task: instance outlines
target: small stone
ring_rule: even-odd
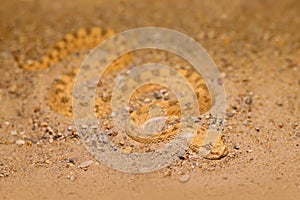
[[[190,177],[190,175],[186,174],[184,175],[183,175],[179,178],[180,182],[184,183],[188,181],[189,181]]]
[[[47,122],[43,122],[39,125],[42,127],[47,127],[48,125],[48,123]]]
[[[62,137],[63,135],[63,133],[62,132],[58,132],[57,135],[58,137]]]
[[[10,124],[10,123],[6,121],[5,124],[7,126],[11,125]]]
[[[119,141],[119,144],[122,146],[124,146],[125,142],[123,139]]]
[[[165,100],[169,100],[169,94],[167,93],[165,93],[163,97],[164,99]]]
[[[93,165],[93,161],[91,160],[87,160],[89,161],[85,161],[81,163],[78,167],[81,168],[86,168],[90,166],[92,163]]]
[[[247,112],[247,117],[250,118],[251,118],[252,114],[250,111],[248,114]]]
[[[75,164],[75,159],[73,158],[69,158],[68,161],[70,163]]]
[[[9,133],[14,136],[17,135],[17,131],[13,130]]]
[[[151,101],[151,99],[149,98],[145,98],[144,103],[150,103]]]
[[[20,146],[25,144],[25,141],[20,139],[16,141],[16,144]]]
[[[162,94],[166,94],[167,93],[167,89],[161,89],[160,92]]]
[[[130,154],[132,151],[132,147],[128,146],[126,147],[124,147],[122,151],[124,154]]]
[[[46,128],[47,132],[49,132],[50,134],[54,134],[54,130],[50,127],[49,126]]]
[[[227,117],[233,117],[234,115],[234,113],[232,112],[228,112],[227,115]]]
[[[292,124],[291,128],[292,126],[292,129],[296,129],[298,125],[298,123],[293,123],[295,124]]]
[[[36,123],[34,123],[32,127],[32,130],[38,130],[38,124]]]
[[[53,143],[54,139],[53,141],[53,138],[50,138],[49,141],[49,143]]]
[[[77,178],[73,175],[72,171],[67,177],[69,180],[73,181]]]
[[[72,129],[72,126],[68,126],[67,130],[70,131],[72,131],[73,127]]]
[[[241,149],[240,148],[238,145],[234,145],[234,149],[237,150]]]
[[[129,113],[131,113],[135,111],[137,109],[135,107],[131,106],[129,108]]]
[[[253,151],[254,150],[251,149],[247,150],[247,153],[252,153]]]
[[[245,99],[245,103],[249,105],[253,104],[252,103],[252,97],[248,97]]]
[[[177,174],[179,175],[183,175],[185,173],[181,171],[178,171]]]
[[[106,133],[108,136],[112,136],[113,137],[117,136],[118,133],[112,129],[110,129],[106,131]]]
[[[244,120],[243,123],[244,126],[247,126],[248,125],[248,121],[246,120]]]
[[[162,97],[162,95],[158,92],[154,92],[154,97],[157,99],[161,99]]]

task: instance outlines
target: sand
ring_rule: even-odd
[[[0,75],[0,199],[146,199],[300,199],[300,23],[300,2],[296,0],[280,1],[243,1],[239,0],[227,1],[112,1],[55,1],[14,0],[1,2],[0,13]],[[173,29],[189,35],[202,45],[216,63],[224,81],[227,98],[227,120],[223,136],[230,152],[225,158],[214,160],[188,158],[177,162],[165,169],[145,174],[131,174],[113,170],[98,162],[84,147],[75,130],[73,120],[50,109],[48,102],[49,89],[55,80],[68,73],[83,61],[75,56],[44,71],[30,72],[19,68],[12,55],[13,51],[19,50],[25,53],[28,58],[37,59],[66,34],[82,28],[93,26],[111,28],[119,32],[138,27],[155,26]]]

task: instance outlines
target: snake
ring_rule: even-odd
[[[46,69],[62,61],[71,55],[77,52],[89,50],[94,48],[100,43],[116,34],[114,30],[108,28],[104,29],[99,27],[93,27],[89,28],[81,28],[75,32],[67,34],[52,47],[41,59],[35,60],[27,59],[24,53],[16,52],[12,53],[19,67],[25,70],[33,72]],[[142,99],[142,96],[146,94],[156,94],[158,101],[153,101],[145,103],[139,103],[130,113],[131,118],[139,125],[147,124],[150,118],[149,111],[155,106],[162,108],[166,111],[167,118],[165,127],[157,133],[148,137],[144,137],[134,134],[127,133],[128,136],[135,141],[144,144],[152,144],[170,140],[175,137],[180,126],[179,120],[181,113],[179,102],[173,98],[163,98],[163,93],[167,93],[165,89],[157,85],[153,84],[149,86],[137,89],[132,99],[135,101]],[[58,80],[56,80],[50,89],[49,94],[48,102],[51,109],[56,112],[64,115],[68,117],[72,117],[72,92],[76,76],[78,72],[77,68],[64,75]],[[194,89],[199,107],[199,112],[202,114],[207,112],[211,107],[213,102],[205,82],[201,76],[190,68],[181,66],[175,69],[188,80]],[[112,94],[103,94],[95,100],[95,110],[98,118],[109,119],[112,110],[110,106]],[[115,76],[131,62],[133,58],[133,54],[129,53],[112,63],[110,67],[103,73],[104,77]],[[219,136],[217,143],[212,146],[209,154],[204,157],[208,159],[219,159],[225,157],[228,153],[228,149],[222,136]],[[202,147],[208,126],[203,125],[197,128],[197,132],[190,145],[190,149],[195,152],[198,152],[200,147]],[[158,90],[162,90],[162,94],[157,94]],[[105,88],[105,84],[101,88]]]

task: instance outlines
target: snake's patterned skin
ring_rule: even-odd
[[[48,68],[52,65],[57,64],[68,56],[76,52],[92,49],[102,41],[114,35],[114,31],[110,29],[103,29],[96,27],[88,29],[80,29],[74,33],[66,34],[64,38],[60,41],[40,60],[27,62],[21,54],[15,55],[15,58],[18,63],[20,68],[33,71],[40,70]],[[55,111],[67,116],[72,116],[72,89],[74,85],[74,81],[78,70],[74,69],[71,73],[63,76],[60,80],[56,82],[50,90],[49,101],[50,107]],[[142,143],[149,144],[172,139],[176,134],[180,126],[179,120],[180,116],[180,107],[178,101],[170,99],[171,100],[163,100],[154,104],[156,104],[164,108],[168,117],[167,122],[171,123],[172,127],[166,127],[160,132],[152,136],[146,138],[128,134],[129,137],[138,142]],[[209,110],[212,104],[212,101],[208,90],[204,81],[199,74],[193,72],[188,68],[181,68],[176,70],[187,79],[193,87],[195,93],[198,98],[199,111],[202,114]],[[111,96],[103,96],[96,99],[96,112],[99,118],[109,118],[111,113],[110,102]],[[150,103],[137,108],[129,114],[135,122],[140,125],[144,124],[149,118],[148,114],[149,110],[154,103]],[[205,157],[209,159],[218,159],[227,155],[228,151],[221,136],[215,146],[213,146],[210,154]],[[204,125],[198,129],[196,136],[192,141],[190,147],[196,153],[203,143],[207,126]],[[132,58],[130,54],[128,54],[112,64],[110,70],[106,71],[104,75],[108,76],[114,73],[130,62]],[[157,87],[150,87],[150,89],[144,89],[139,92],[140,95],[157,89]]]

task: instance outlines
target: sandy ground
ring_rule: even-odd
[[[0,199],[126,199],[290,199],[300,199],[300,23],[300,2],[296,0],[292,1],[180,1],[82,1],[55,1],[13,0],[1,2],[0,13],[0,75]],[[60,63],[44,71],[34,72],[19,69],[11,53],[15,50],[22,50],[30,58],[39,58],[51,46],[65,34],[81,28],[95,26],[114,29],[118,32],[136,27],[155,26],[170,28],[184,33],[194,38],[205,48],[216,63],[222,75],[227,95],[227,121],[224,133],[225,140],[229,150],[228,156],[219,160],[183,160],[165,169],[152,173],[135,175],[121,172],[108,168],[95,160],[84,147],[77,136],[72,119],[59,114],[50,109],[47,103],[50,85],[63,74],[67,73],[72,67],[72,61],[68,64]],[[77,166],[89,160],[94,161],[91,165],[83,169]],[[52,128],[56,134],[50,136],[48,127]],[[180,181],[185,174],[189,177],[188,181]]]

